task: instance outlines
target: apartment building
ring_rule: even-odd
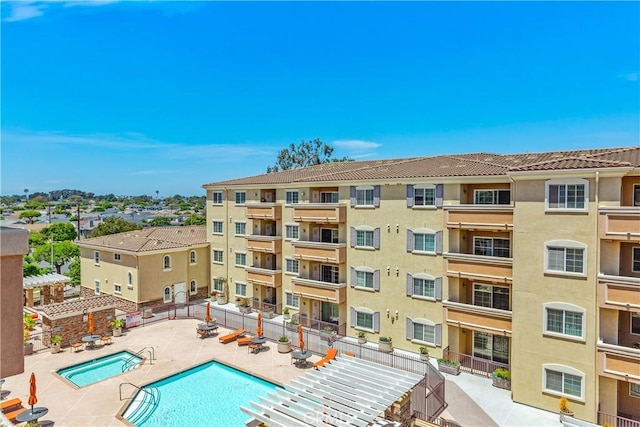
[[[615,423],[615,415],[640,421],[640,146],[570,151],[504,155],[483,153],[329,164],[202,185],[207,190],[207,237],[212,249],[211,279],[214,290],[227,283],[232,297],[249,299],[257,310],[281,312],[286,306],[303,326],[353,337],[363,330],[373,342],[381,336],[391,337],[395,348],[416,352],[420,346],[428,346],[433,357],[454,356],[467,368],[482,369],[509,368],[512,373],[512,398],[518,402],[557,412],[559,397],[567,397],[578,419]]]
[[[136,311],[143,307],[152,307],[169,303],[185,303],[189,301],[208,297],[210,289],[211,263],[209,245],[206,238],[204,226],[187,226],[185,227],[153,227],[127,232],[81,240],[77,242],[81,252],[81,297],[91,297],[98,295],[113,295],[117,301],[117,308],[129,312]]]

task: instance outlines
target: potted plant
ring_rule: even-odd
[[[378,344],[379,350],[379,351],[384,352],[393,352],[392,339],[390,336],[381,336],[380,335]]]
[[[574,413],[570,408],[568,404],[568,399],[565,397],[561,397],[559,400],[559,405],[558,403],[560,415],[560,422],[564,422],[565,418],[565,416],[569,416],[573,417]]]
[[[142,308],[141,306],[142,316],[145,319],[153,317],[153,312],[151,308],[146,306],[143,306]]]
[[[109,322],[110,326],[113,328],[113,333],[114,337],[118,337],[121,336],[122,332],[122,328],[124,327],[126,323],[124,319],[114,319]]]
[[[285,320],[289,320],[291,318],[289,308],[287,307],[286,306],[283,310],[283,316]]]
[[[221,292],[217,292],[216,297],[216,301],[218,305],[223,305],[228,303],[228,289],[227,280],[224,278],[219,278],[223,285],[223,289]]]
[[[364,344],[367,342],[366,333],[363,331],[359,331],[357,335],[359,344]]]
[[[509,370],[501,368],[497,368],[492,374],[493,386],[509,390],[511,389],[511,374]]]
[[[278,352],[281,353],[289,353],[291,350],[291,342],[289,339],[286,335],[283,335],[279,337],[278,342]]]
[[[58,353],[62,350],[60,349],[61,345],[62,337],[59,335],[55,334],[50,337],[50,345],[51,353],[53,354]]]
[[[454,360],[451,356],[447,355],[448,356],[438,359],[438,368],[441,372],[448,373],[454,375],[459,375],[460,371],[460,363],[456,360]]]
[[[420,346],[422,347],[419,347],[420,359],[428,361],[429,359],[429,351],[428,347],[424,346]]]

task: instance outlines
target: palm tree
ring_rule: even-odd
[[[26,188],[23,190],[26,196],[26,201],[28,201],[28,194],[29,190],[30,189]]]

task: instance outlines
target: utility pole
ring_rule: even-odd
[[[78,204],[77,207],[77,236],[78,242],[80,239],[81,232],[80,225],[81,224],[80,217],[80,204]]]

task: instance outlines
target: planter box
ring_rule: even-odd
[[[228,300],[226,296],[224,295],[217,295],[216,297],[216,301],[218,305],[223,305],[228,303]]]
[[[287,353],[291,352],[291,341],[283,342],[278,341],[278,352],[281,353]]]
[[[122,328],[116,328],[114,329],[113,330],[113,336],[116,337],[120,337],[122,334]]]
[[[51,347],[50,348],[51,354],[55,354],[60,352],[61,350],[61,344],[59,343],[51,343]]]
[[[367,339],[365,338],[358,338],[358,343],[361,344],[365,344],[367,341]]]
[[[455,366],[453,365],[444,364],[439,362],[438,367],[439,371],[450,374],[455,375],[459,375],[460,373],[460,366],[458,365]]]
[[[572,417],[574,416],[574,412],[559,412],[560,415],[559,420],[562,424],[563,422],[564,424],[566,416],[567,417]]]
[[[420,357],[420,359],[426,361],[430,360],[429,359],[429,354],[422,354],[421,352]]]
[[[393,351],[393,349],[392,342],[381,342],[379,341],[378,343],[379,351],[388,353]]]
[[[492,385],[495,387],[504,389],[509,390],[511,390],[511,382],[512,381],[494,377]]]
[[[246,314],[247,314],[251,313],[252,309],[250,306],[242,306],[244,307],[239,307],[240,312]]]
[[[143,318],[145,319],[153,317],[153,312],[151,308],[144,308],[143,311]]]

